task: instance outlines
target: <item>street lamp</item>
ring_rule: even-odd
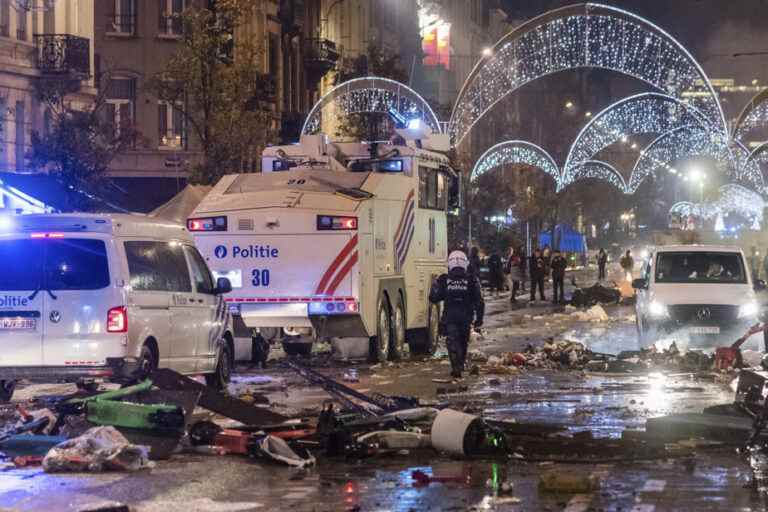
[[[493,54],[493,50],[489,47],[487,47],[482,50],[482,55],[485,57],[489,57]]]

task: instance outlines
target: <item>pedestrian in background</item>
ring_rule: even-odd
[[[503,290],[504,286],[504,264],[499,254],[495,252],[488,258],[489,282],[489,286],[491,290],[495,292],[495,296],[498,297]]]
[[[751,250],[751,255],[749,259],[750,267],[752,275],[752,280],[754,284],[759,278],[759,273],[761,264],[758,251],[756,247],[752,245]]]
[[[544,294],[544,282],[546,275],[546,263],[542,255],[541,250],[535,248],[534,252],[529,261],[529,265],[530,283],[531,287],[530,292],[530,301],[534,303],[537,286],[538,287],[541,301],[547,300]]]
[[[631,251],[627,250],[624,256],[620,260],[620,265],[626,277],[626,280],[631,282],[633,278],[634,261],[631,255]]]
[[[556,304],[565,302],[564,293],[564,282],[565,272],[567,265],[567,261],[558,249],[555,249],[552,257],[551,265],[553,284],[553,303]]]
[[[606,279],[606,268],[608,257],[606,251],[601,247],[599,251],[597,256],[598,276],[598,280],[601,281]]]
[[[467,270],[468,275],[472,276],[478,279],[478,283],[480,280],[480,269],[481,263],[479,255],[479,249],[474,245],[470,250],[469,260],[469,264]]]
[[[764,275],[768,280],[768,248],[766,248],[765,256],[763,260],[763,267]]]
[[[517,303],[516,295],[520,288],[520,283],[523,278],[522,271],[522,262],[517,250],[513,247],[511,249],[505,265],[505,272],[510,284],[509,284],[511,292],[510,303]]]
[[[478,278],[468,276],[469,260],[462,251],[453,251],[448,257],[448,266],[449,272],[440,276],[434,283],[430,291],[429,300],[434,303],[444,302],[441,324],[442,333],[446,336],[446,342],[452,369],[451,376],[457,379],[461,378],[465,365],[471,327],[474,318],[474,329],[479,329],[483,322],[484,304]]]

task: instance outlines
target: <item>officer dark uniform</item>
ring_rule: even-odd
[[[460,251],[453,251],[448,258],[449,272],[440,276],[433,284],[429,298],[432,303],[444,302],[443,311],[441,322],[442,333],[446,336],[448,349],[452,370],[451,377],[460,378],[465,364],[472,321],[475,317],[475,328],[481,327],[483,321],[484,303],[479,281],[476,277],[467,274],[467,269],[469,262],[465,254]]]

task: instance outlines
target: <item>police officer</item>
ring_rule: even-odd
[[[479,328],[483,322],[484,303],[478,278],[466,274],[469,263],[467,256],[461,251],[453,251],[448,257],[448,266],[449,272],[440,276],[432,285],[429,298],[432,303],[444,302],[441,326],[447,339],[447,344],[452,370],[451,377],[460,378],[464,368],[468,347],[470,331],[473,318],[475,318],[475,328]]]

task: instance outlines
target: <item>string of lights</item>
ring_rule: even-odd
[[[441,131],[439,120],[425,99],[412,89],[401,83],[390,79],[378,77],[363,77],[350,80],[335,87],[323,96],[313,107],[307,117],[301,132],[303,134],[314,134],[322,131],[323,120],[329,118],[340,118],[358,113],[383,113],[390,114],[405,121],[420,119],[428,125],[436,133]]]
[[[698,124],[703,130],[706,126],[706,120],[700,112],[671,96],[657,93],[645,93],[626,98],[606,108],[589,121],[576,138],[570,149],[564,168],[566,175],[582,162],[594,159],[599,152],[616,143],[633,144],[629,147],[636,149],[638,145],[629,141],[632,135],[665,133],[678,127]]]
[[[492,169],[506,165],[522,164],[542,170],[553,178],[558,186],[561,180],[559,167],[551,156],[541,147],[526,141],[513,140],[497,144],[486,151],[477,161],[470,175],[470,180],[473,181]]]
[[[463,85],[455,104],[449,125],[448,132],[454,145],[458,146],[473,126],[498,102],[527,83],[556,72],[584,67],[600,68],[615,71],[641,80],[672,97],[683,100],[683,93],[696,93],[687,99],[703,113],[714,131],[726,133],[726,124],[719,101],[707,77],[693,58],[674,38],[648,21],[620,9],[596,4],[580,4],[549,12],[522,25],[503,37],[476,66]]]

